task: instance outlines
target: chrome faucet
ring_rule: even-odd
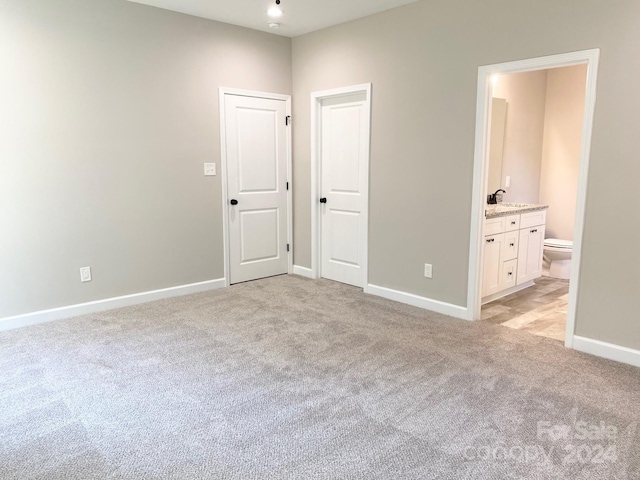
[[[490,204],[497,204],[498,202],[498,195],[500,192],[505,193],[506,193],[506,191],[502,189],[498,189],[495,193],[491,194],[488,195],[487,199],[487,203]]]

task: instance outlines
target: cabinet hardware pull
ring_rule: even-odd
[[[510,243],[510,246],[513,247],[516,245],[514,243]]]
[[[512,221],[511,224],[511,225],[515,225],[516,223],[516,221]]]
[[[539,231],[536,229],[532,230],[531,229],[530,233],[536,233]]]

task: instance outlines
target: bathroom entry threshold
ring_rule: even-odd
[[[474,174],[472,192],[472,206],[470,232],[469,267],[467,302],[470,320],[482,320],[482,295],[483,251],[485,212],[487,196],[487,185],[489,162],[490,107],[493,90],[492,78],[496,75],[501,75],[556,68],[582,64],[587,64],[587,79],[585,93],[584,119],[581,143],[581,152],[574,234],[574,244],[572,257],[571,288],[568,294],[568,305],[566,317],[565,346],[574,349],[574,338],[581,263],[582,242],[588,184],[588,175],[592,132],[597,90],[597,80],[600,49],[592,49],[482,66],[478,67],[477,106],[474,164]]]
[[[542,276],[535,280],[533,286],[490,302],[482,306],[481,320],[539,336],[550,338],[564,343],[565,339],[566,326],[569,297],[569,280],[558,279],[547,276]]]

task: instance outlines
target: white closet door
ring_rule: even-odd
[[[287,234],[287,164],[286,101],[225,94],[225,121],[227,165],[227,184],[229,216],[229,256],[230,284],[287,273],[288,269]]]
[[[367,209],[369,124],[365,102],[367,94],[359,93],[323,100],[321,112],[321,219],[321,275],[326,278],[360,287],[364,286],[365,280],[363,267],[366,263]]]

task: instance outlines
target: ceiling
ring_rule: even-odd
[[[285,12],[279,19],[272,19],[266,14],[267,9],[275,4],[275,0],[128,0],[138,3],[228,23],[289,37],[293,37],[400,6],[412,3],[419,0],[281,0],[280,8]],[[277,21],[281,26],[276,30],[269,27],[268,22]]]

